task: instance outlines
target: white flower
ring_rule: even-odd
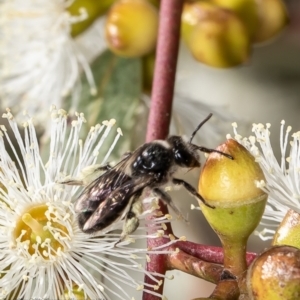
[[[63,0],[31,0],[27,1],[17,0],[0,0],[0,96],[3,108],[14,107],[16,112],[22,112],[25,108],[30,114],[43,119],[44,115],[38,115],[41,111],[45,112],[50,103],[61,106],[63,98],[71,94],[75,108],[79,97],[80,83],[79,76],[83,68],[91,86],[91,91],[95,93],[95,87],[89,64],[79,50],[70,34],[71,23],[80,21],[86,17],[86,13],[83,9],[78,16],[72,16],[66,11],[66,7],[72,2]]]
[[[84,141],[80,139],[80,132],[85,120],[83,114],[76,114],[70,130],[67,124],[68,120],[66,112],[52,107],[50,112],[51,118],[50,154],[46,165],[42,160],[32,118],[25,114],[24,135],[21,135],[14,117],[8,109],[4,116],[8,121],[17,145],[14,146],[5,126],[1,124],[0,149],[0,294],[0,299],[4,299],[9,295],[10,299],[73,299],[76,295],[86,299],[132,299],[127,287],[147,291],[156,295],[152,290],[161,282],[141,266],[146,253],[165,253],[164,251],[140,249],[134,247],[133,241],[156,237],[162,234],[162,227],[167,220],[165,216],[148,221],[158,233],[146,235],[145,224],[140,226],[136,233],[124,241],[115,246],[120,237],[120,233],[98,232],[91,236],[81,232],[78,227],[73,205],[79,192],[79,187],[60,184],[56,183],[67,175],[77,177],[82,169],[95,163],[98,151],[115,121],[105,122],[92,128]],[[145,274],[152,277],[155,285],[143,285],[143,278]],[[122,229],[122,221],[115,223],[114,229]],[[129,272],[135,272],[140,275],[140,279],[134,279]],[[143,213],[141,220],[150,215],[150,210]],[[115,140],[120,137],[119,130]]]
[[[255,135],[248,138],[243,138],[236,132],[237,124],[233,123],[235,139],[247,148],[252,154],[260,165],[265,175],[265,181],[257,182],[256,185],[269,194],[267,204],[263,218],[266,221],[261,223],[267,227],[258,235],[264,240],[273,238],[276,229],[289,209],[300,210],[300,132],[293,133],[290,137],[291,125],[285,129],[285,121],[281,121],[280,143],[281,157],[279,163],[274,154],[270,140],[270,130],[271,124],[253,124],[253,131]]]

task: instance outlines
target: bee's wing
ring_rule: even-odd
[[[75,210],[77,213],[84,212],[93,211],[115,190],[132,179],[127,173],[127,168],[129,163],[128,156],[122,160],[115,166],[102,174],[88,185],[83,191],[79,197],[75,205]]]
[[[83,231],[89,231],[94,228],[103,229],[119,218],[128,205],[131,198],[137,193],[142,191],[150,183],[143,181],[138,182],[138,180],[131,179],[127,182],[112,192],[97,208],[84,224]]]

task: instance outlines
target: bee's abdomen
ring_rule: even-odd
[[[113,192],[103,201],[99,205],[96,210],[87,210],[81,211],[78,215],[78,224],[82,231],[87,233],[91,233],[102,230],[109,226],[121,217],[129,203],[131,198],[131,192],[133,187],[130,185],[127,186],[125,184],[124,187],[117,190]]]

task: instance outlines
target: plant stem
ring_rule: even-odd
[[[234,238],[220,237],[222,243],[224,254],[224,268],[228,270],[234,275],[238,277],[240,277],[247,269],[246,254],[246,250],[247,240],[245,237],[244,239]]]
[[[171,270],[176,269],[203,279],[213,283],[217,283],[220,279],[223,269],[222,265],[210,263],[190,255],[178,249],[171,254],[167,255],[167,259],[168,269]]]
[[[181,15],[183,4],[183,0],[161,0],[160,9],[158,37],[156,52],[156,57],[150,110],[147,129],[146,143],[156,139],[164,139],[168,136],[170,123],[175,81],[176,69],[179,46]],[[145,268],[150,271],[156,272],[164,275],[167,269],[165,255],[150,255],[150,261]],[[147,242],[148,247],[153,248],[163,244],[163,239],[149,239]],[[150,294],[144,293],[143,300],[157,300],[161,298]],[[168,213],[168,208],[160,202],[159,205],[163,214]],[[154,283],[147,275],[144,282],[152,284]],[[173,233],[170,224],[167,229],[167,233]],[[157,292],[162,293],[163,283]]]
[[[211,246],[199,244],[188,241],[179,241],[175,244],[175,248],[176,247],[190,255],[194,256],[196,258],[209,262],[217,264],[223,264],[224,262],[224,252],[222,247]],[[247,265],[251,265],[249,264],[254,260],[257,255],[257,254],[252,252],[248,252],[247,251],[246,256]]]
[[[151,96],[151,103],[147,129],[146,140],[148,142],[157,139],[165,139],[168,135],[171,116],[172,105],[174,90],[177,61],[179,47],[180,25],[183,0],[161,0],[160,8],[159,27],[154,74],[152,91]]]

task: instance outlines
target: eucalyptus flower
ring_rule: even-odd
[[[281,121],[280,138],[280,144],[281,156],[279,162],[274,154],[270,140],[270,130],[271,124],[267,123],[266,125],[260,124],[253,124],[252,130],[255,135],[248,138],[242,138],[237,131],[237,124],[233,122],[233,127],[236,140],[246,147],[252,154],[260,165],[265,175],[265,181],[256,182],[256,185],[269,194],[266,208],[261,223],[266,228],[258,234],[263,240],[272,239],[277,227],[290,208],[299,212],[300,208],[300,132],[291,133],[291,126],[285,127],[285,121]]]
[[[148,254],[166,252],[162,249],[151,249],[137,248],[134,242],[163,236],[168,216],[161,216],[152,220],[149,216],[155,206],[149,198],[142,201],[148,203],[149,209],[140,216],[141,225],[136,232],[118,244],[123,221],[114,222],[112,229],[89,235],[84,233],[79,229],[74,208],[74,202],[78,198],[81,187],[59,184],[67,176],[78,177],[83,169],[96,164],[99,150],[115,121],[106,121],[91,128],[86,138],[82,141],[81,136],[85,121],[84,115],[77,113],[73,119],[64,111],[53,106],[50,111],[51,121],[49,156],[46,163],[42,159],[35,129],[34,120],[25,113],[22,131],[19,127],[9,108],[3,116],[9,123],[8,128],[1,124],[0,131],[0,282],[0,299],[78,299],[133,299],[129,287],[154,294],[162,279],[145,270],[142,265]],[[143,281],[145,274],[153,278],[153,284],[144,285]],[[118,128],[112,148],[122,133]],[[151,224],[151,234],[147,234],[145,226]],[[8,135],[9,129],[12,131],[12,135]],[[134,278],[132,273],[139,276]],[[67,125],[71,121],[71,128]]]
[[[75,108],[78,100],[80,87],[80,74],[83,69],[90,84],[91,93],[95,93],[95,86],[89,63],[70,34],[72,23],[81,21],[87,17],[86,11],[82,9],[77,16],[72,16],[65,10],[73,1],[57,0],[31,0],[27,1],[17,0],[1,0],[0,5],[0,95],[2,108],[13,107],[15,113],[22,112],[25,108],[32,115],[44,119],[43,113],[51,102],[61,108],[64,99],[70,94]]]

